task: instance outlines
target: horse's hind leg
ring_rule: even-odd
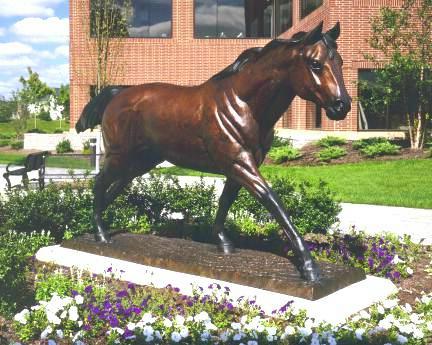
[[[115,182],[123,179],[127,177],[122,172],[121,165],[125,166],[127,162],[123,162],[120,155],[109,155],[105,160],[104,166],[102,170],[95,178],[95,182],[93,191],[94,193],[94,209],[93,214],[97,229],[97,231],[95,235],[96,241],[100,241],[106,243],[110,241],[110,240],[102,220],[102,213],[109,205],[106,199],[108,188]]]
[[[234,246],[232,242],[225,233],[224,228],[225,221],[229,210],[231,206],[235,200],[241,187],[241,185],[232,179],[227,178],[224,188],[219,200],[219,205],[218,210],[216,216],[213,232],[214,237],[218,240],[219,249],[226,254],[232,253],[234,250]]]
[[[116,198],[133,179],[134,178],[142,175],[149,171],[162,161],[158,156],[149,151],[147,152],[142,152],[144,159],[140,157],[134,157],[134,161],[132,165],[122,161],[119,162],[114,159],[107,159],[104,166],[104,170],[96,178],[94,191],[95,199],[94,218],[97,226],[96,241],[109,242],[109,237],[102,220],[102,213]],[[129,165],[129,169],[125,167]]]

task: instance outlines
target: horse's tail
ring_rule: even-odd
[[[116,86],[110,86],[104,88],[99,94],[91,99],[84,108],[78,121],[75,126],[76,131],[79,133],[84,131],[89,128],[93,129],[96,125],[101,124],[104,112],[107,106],[114,96],[127,87],[127,86],[122,87]]]

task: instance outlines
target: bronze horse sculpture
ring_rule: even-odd
[[[292,223],[281,201],[264,179],[258,169],[270,148],[275,124],[286,110],[296,95],[313,102],[325,109],[328,117],[334,120],[344,119],[350,110],[351,101],[344,84],[341,67],[343,61],[337,51],[336,41],[340,33],[339,23],[326,33],[322,33],[322,23],[308,33],[301,32],[288,39],[275,39],[262,48],[251,48],[242,53],[234,63],[199,86],[188,87],[159,83],[153,83],[121,88],[106,88],[86,105],[76,127],[79,132],[101,123],[105,147],[105,163],[102,170],[96,177],[94,189],[95,200],[94,217],[97,228],[96,239],[103,242],[110,241],[102,220],[102,213],[132,179],[147,172],[165,160],[180,166],[207,172],[224,174],[227,178],[219,203],[214,226],[214,235],[218,239],[220,249],[229,254],[235,249],[224,231],[224,224],[230,207],[242,186],[262,203],[278,222],[291,243],[301,276],[308,281],[318,281],[320,276],[319,270],[303,240]]]

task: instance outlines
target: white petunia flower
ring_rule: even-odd
[[[180,315],[176,315],[175,318],[175,323],[180,326],[181,326],[185,323],[185,319],[184,317]]]
[[[421,302],[424,304],[429,304],[432,300],[431,296],[423,295],[421,298]]]
[[[147,335],[149,336],[146,336],[145,341],[148,342],[152,342],[154,339],[155,338],[151,335]]]
[[[28,317],[30,313],[28,309],[23,309],[22,311],[14,316],[14,320],[22,324],[27,324],[27,317]]]
[[[399,263],[403,263],[406,261],[401,260],[397,254],[396,254],[393,259],[392,262],[393,264],[397,265]]]
[[[429,330],[427,331],[432,331],[432,322],[431,321],[426,323],[426,328]]]
[[[269,335],[273,336],[276,335],[277,331],[277,328],[275,327],[267,327],[266,330],[268,334]]]
[[[400,344],[404,344],[408,342],[408,338],[407,338],[404,336],[400,334],[397,335],[397,340]]]
[[[203,331],[201,334],[201,340],[204,342],[210,339],[210,335],[211,336],[209,332],[207,331]]]
[[[289,335],[293,335],[295,332],[295,328],[291,326],[287,326],[285,329],[285,334]]]
[[[413,334],[414,338],[418,339],[422,339],[424,336],[424,335],[423,331],[416,327],[414,327],[413,332]]]
[[[267,335],[266,339],[267,339],[268,342],[273,342],[274,338],[272,335]]]
[[[359,316],[363,319],[370,319],[370,314],[364,310],[362,310],[361,312],[360,310]]]
[[[162,339],[162,335],[161,335],[160,331],[156,330],[154,334],[155,337],[160,340]]]
[[[254,340],[249,340],[247,343],[247,345],[258,345],[258,342]]]
[[[383,306],[382,305],[378,305],[377,310],[378,313],[381,314],[385,314],[385,310]]]
[[[416,324],[420,324],[422,322],[419,315],[420,314],[414,313],[410,315],[410,319],[412,323]]]
[[[239,330],[241,329],[241,325],[240,323],[232,322],[231,324],[231,328],[234,330]]]
[[[79,318],[78,312],[78,308],[75,306],[71,306],[69,309],[69,313],[68,311],[69,316],[69,320],[73,321],[77,321]]]
[[[181,333],[179,333],[175,331],[173,332],[172,332],[171,336],[171,340],[177,343],[178,342],[180,342],[182,338],[180,334]]]
[[[153,327],[146,325],[143,329],[143,335],[146,337],[151,336],[153,335],[154,331]]]
[[[136,323],[130,322],[127,324],[127,328],[131,331],[134,331],[135,330],[137,326]]]
[[[355,333],[356,339],[361,340],[363,339],[363,334],[365,333],[365,329],[360,328],[356,330]]]
[[[64,333],[61,329],[57,329],[59,330],[56,330],[56,334],[58,338],[63,339],[64,337]]]
[[[189,331],[187,327],[182,327],[180,330],[180,334],[182,338],[187,338],[189,335]]]
[[[197,322],[204,322],[210,320],[210,318],[207,312],[203,311],[201,312],[194,317],[194,320]]]
[[[54,340],[50,339],[49,338],[47,345],[56,345],[56,342]]]
[[[385,309],[390,309],[396,307],[398,304],[398,299],[386,299],[388,300],[384,300],[382,303]]]
[[[300,327],[298,330],[301,336],[306,337],[307,337],[312,334],[312,330],[310,328],[304,327]]]
[[[235,335],[234,333],[233,339],[234,341],[238,341],[242,339],[242,334],[240,333],[236,333]]]
[[[410,313],[412,312],[412,308],[410,304],[408,303],[407,302],[403,308],[403,310],[404,308],[406,312]]]
[[[53,331],[53,330],[51,326],[47,326],[44,331],[42,331],[40,338],[43,340],[47,338],[49,334],[50,335]]]
[[[223,342],[227,342],[229,338],[229,333],[228,331],[224,331],[226,332],[223,332],[220,334],[220,338]]]
[[[172,327],[172,321],[166,318],[164,318],[163,323],[164,327],[168,328]]]
[[[76,340],[78,341],[74,342],[74,345],[85,345],[85,343],[80,340]]]
[[[83,304],[84,300],[83,296],[79,295],[76,295],[74,298],[76,303],[79,305]]]
[[[412,275],[414,272],[412,268],[408,267],[407,266],[406,271],[409,275]]]

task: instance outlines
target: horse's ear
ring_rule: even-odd
[[[327,35],[333,39],[335,41],[339,38],[340,34],[340,22],[338,21],[333,28],[329,30],[326,34]]]
[[[306,35],[302,40],[305,45],[310,45],[314,44],[322,39],[322,35],[323,21],[321,21],[315,28],[308,33]]]

